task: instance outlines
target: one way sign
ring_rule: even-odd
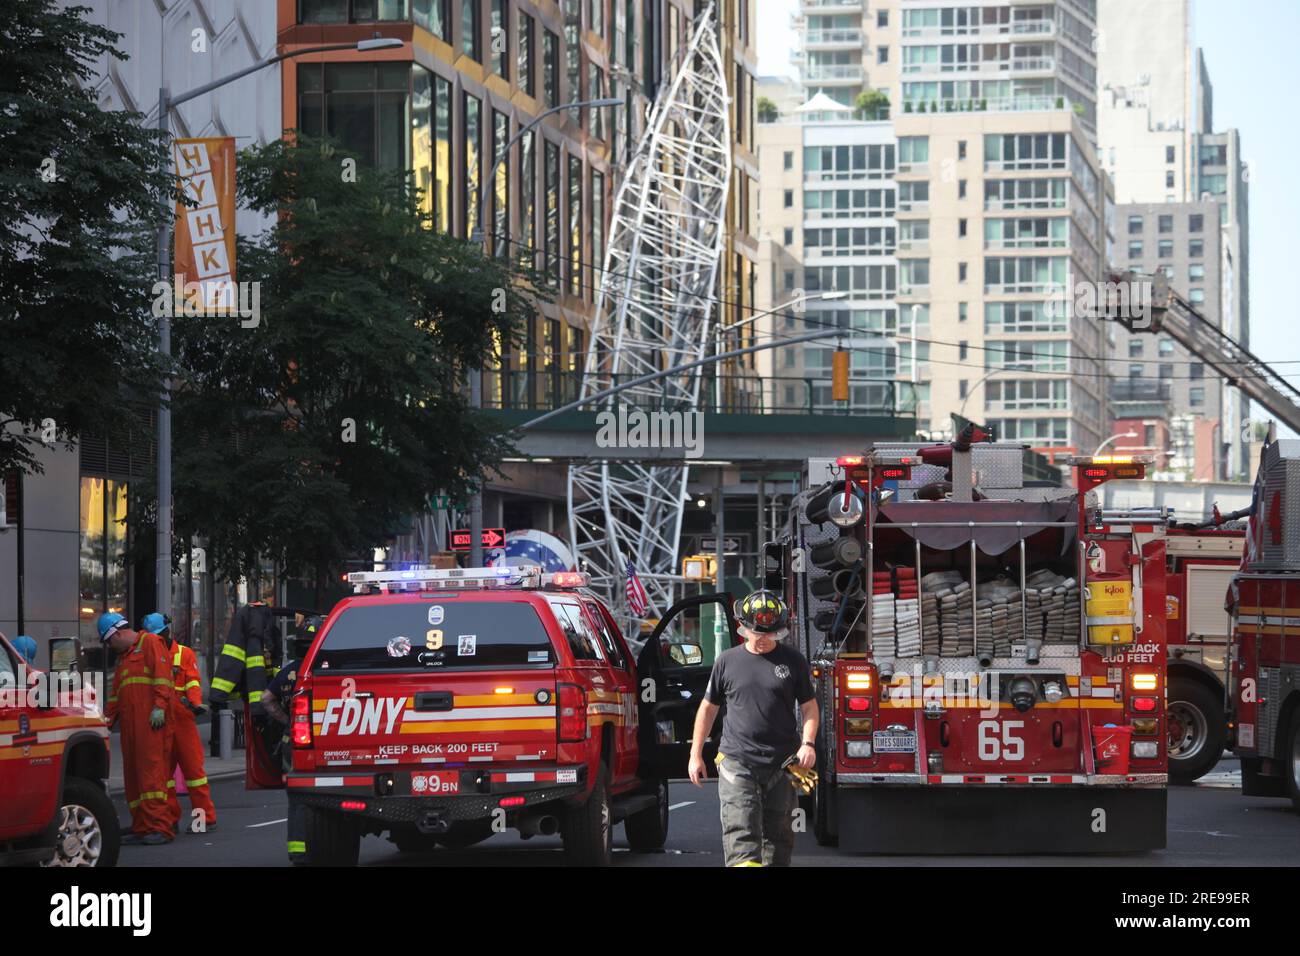
[[[449,534],[449,549],[453,551],[471,551],[472,534],[469,529],[452,529]],[[505,528],[482,529],[481,540],[483,548],[499,548],[505,545]]]

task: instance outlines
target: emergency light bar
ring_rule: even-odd
[[[542,569],[537,564],[491,568],[463,568],[446,569],[418,568],[399,571],[368,571],[352,572],[347,575],[347,580],[358,593],[376,586],[383,591],[428,590],[461,587],[537,587],[541,585]]]
[[[569,589],[587,587],[590,583],[590,576],[584,572],[564,571],[544,574],[537,564],[488,568],[441,569],[419,568],[397,571],[365,571],[349,573],[346,578],[358,593],[377,587],[384,592],[430,590],[473,587],[478,588],[501,587]]]

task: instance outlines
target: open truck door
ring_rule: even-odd
[[[733,597],[724,592],[687,598],[673,605],[654,628],[637,658],[639,723],[639,744],[644,776],[674,779],[687,778],[694,721],[711,673],[713,655],[706,652],[716,641],[714,630],[701,627],[706,607],[714,604],[715,619],[726,621],[725,647],[731,647],[740,642],[732,609]],[[724,714],[720,713],[704,749],[706,766],[713,768]]]

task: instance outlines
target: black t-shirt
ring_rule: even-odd
[[[795,714],[796,703],[803,704],[814,697],[809,666],[805,658],[794,648],[779,643],[767,654],[756,654],[741,646],[728,649],[719,655],[713,666],[705,697],[712,704],[726,706],[720,749],[723,754],[754,766],[765,767],[778,766],[795,753],[801,743],[801,724]]]

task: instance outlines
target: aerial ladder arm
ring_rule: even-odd
[[[1294,431],[1300,432],[1300,391],[1269,365],[1198,312],[1194,306],[1173,290],[1164,274],[1150,275],[1127,271],[1110,273],[1106,314],[1133,332],[1165,333],[1217,372],[1227,384],[1237,387],[1246,397],[1264,407],[1269,413]],[[1150,289],[1149,311],[1132,295],[1135,289]]]

